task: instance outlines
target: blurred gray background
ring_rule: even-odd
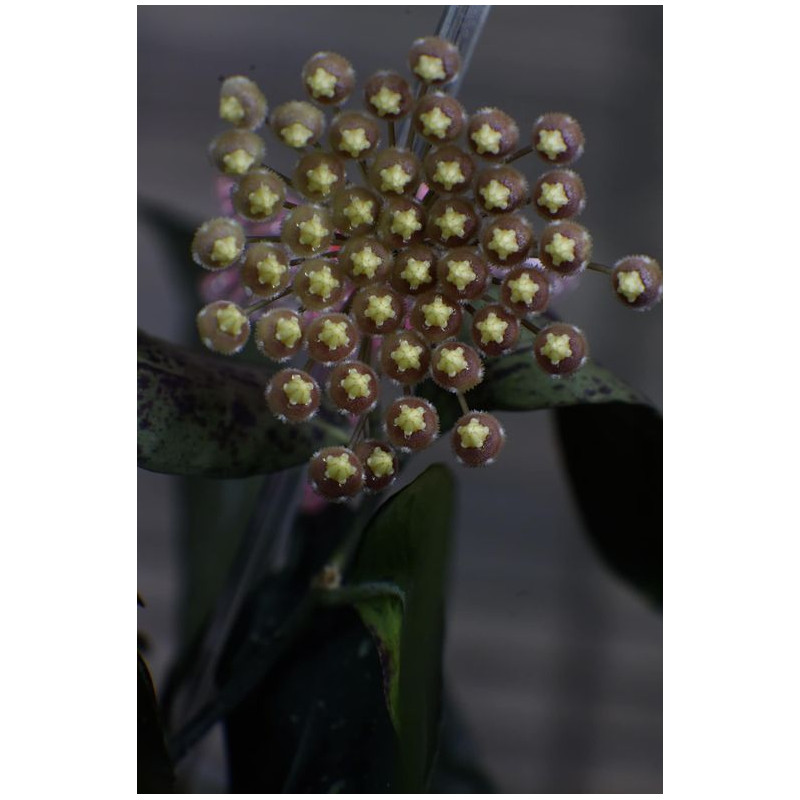
[[[496,467],[470,472],[455,465],[460,487],[457,555],[452,569],[445,677],[471,732],[480,759],[500,792],[659,793],[662,789],[662,619],[604,568],[587,543],[560,462],[548,413],[501,414],[509,441]],[[588,189],[588,206],[581,220],[594,235],[596,260],[609,264],[624,254],[643,252],[662,259],[662,12],[656,6],[494,6],[459,94],[468,111],[494,104],[517,118],[524,135],[540,112],[567,110],[583,124],[588,147],[577,167]],[[362,79],[381,67],[407,72],[406,53],[413,38],[434,32],[442,7],[139,6],[138,178],[140,195],[202,221],[217,212],[212,171],[205,156],[209,139],[221,129],[216,114],[218,75],[250,73],[265,91],[271,106],[303,96],[298,74],[305,60],[319,49],[332,49],[350,58]],[[594,358],[662,404],[662,311],[634,314],[617,303],[604,277],[590,272],[575,291],[559,299],[555,310],[587,332]],[[176,479],[139,471],[139,590],[148,602],[138,621],[151,640],[149,658],[157,686],[175,653],[178,597]],[[174,310],[182,303],[168,256],[147,226],[139,225],[138,322],[145,331],[175,341],[187,341],[183,321]],[[197,791],[224,791],[224,773],[212,740],[191,784]],[[445,440],[412,460],[407,481],[435,460],[453,463]],[[268,138],[268,163],[283,171],[291,169],[291,154]],[[532,156],[517,164],[533,180],[543,169]]]

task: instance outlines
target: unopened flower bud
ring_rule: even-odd
[[[646,310],[651,308],[660,301],[662,293],[662,274],[658,262],[646,255],[635,255],[622,258],[615,264],[612,275],[612,282],[618,299],[627,306],[639,310]]]
[[[531,226],[527,219],[519,213],[512,213],[493,218],[485,227],[481,235],[481,249],[491,263],[501,267],[515,266],[526,259],[534,241],[534,237]]]
[[[250,325],[247,317],[239,306],[228,301],[214,301],[206,306],[198,313],[196,320],[198,331],[202,341],[209,350],[226,355],[230,355],[240,352],[244,347],[250,335]]]
[[[355,84],[355,73],[349,61],[341,55],[330,52],[319,52],[308,60],[302,70],[302,78],[304,86],[312,99],[316,102],[325,105],[340,105],[350,96]]]
[[[456,194],[467,191],[470,187],[475,168],[472,157],[455,145],[444,145],[431,152],[425,157],[424,166],[427,181],[431,188],[442,194]]]
[[[330,365],[344,360],[353,353],[360,340],[359,335],[352,320],[346,315],[342,313],[330,313],[319,316],[308,324],[306,338],[309,356],[319,363]]]
[[[492,415],[482,412],[471,412],[459,418],[453,429],[451,441],[453,449],[459,461],[466,466],[471,467],[485,466],[490,464],[494,461],[505,442],[505,433],[498,420]]]
[[[577,173],[566,169],[559,169],[546,173],[538,178],[533,190],[531,204],[540,215],[548,220],[572,218],[583,211],[586,200],[584,185]]]
[[[409,66],[416,79],[430,85],[441,86],[451,82],[456,78],[461,67],[461,58],[456,46],[440,37],[430,36],[415,40],[409,52]]]
[[[285,308],[277,308],[271,310],[259,318],[256,324],[254,337],[257,348],[264,356],[278,362],[284,361],[297,354],[301,349],[304,343],[304,334],[305,324],[303,318],[295,311]]]
[[[385,416],[385,420],[387,436],[391,444],[404,451],[417,451],[427,447],[438,437],[439,423],[439,416],[433,404],[421,398],[410,396],[404,396],[394,401],[389,407]]]
[[[427,374],[430,363],[430,353],[426,340],[420,334],[413,330],[405,330],[394,333],[383,339],[380,357],[382,372],[396,382],[406,386],[412,386],[424,379]]]
[[[519,323],[517,318],[500,304],[487,304],[474,314],[472,326],[472,339],[483,354],[494,358],[505,353],[515,346],[519,338]]]
[[[359,290],[354,297],[352,308],[352,314],[359,329],[366,335],[387,335],[398,329],[402,323],[404,315],[404,306],[401,296],[385,284],[372,284]]]
[[[360,415],[373,409],[377,402],[379,391],[379,380],[376,372],[365,363],[356,361],[348,361],[339,364],[332,369],[328,382],[328,394],[334,404],[341,412],[356,415]]]
[[[266,146],[261,137],[251,131],[234,129],[219,134],[211,143],[209,150],[209,157],[218,170],[227,175],[235,177],[242,176],[253,168],[261,165],[266,153]]]
[[[380,71],[369,78],[364,87],[364,95],[366,108],[373,114],[381,119],[389,121],[397,121],[408,114],[413,104],[413,97],[407,81],[401,76],[396,73],[385,71]]]
[[[536,361],[543,370],[554,377],[566,376],[574,373],[586,362],[588,354],[588,346],[584,333],[574,326],[561,323],[554,323],[541,330],[535,338],[533,348]]]
[[[328,501],[343,502],[355,496],[361,491],[364,481],[364,472],[361,462],[352,450],[342,447],[329,447],[320,451],[313,456],[309,463],[309,480],[313,489]]]
[[[532,137],[532,144],[536,153],[546,162],[555,164],[564,165],[574,162],[582,155],[584,147],[584,136],[580,126],[576,120],[567,114],[556,112],[550,112],[539,117],[533,126]]]
[[[449,299],[442,291],[434,291],[419,296],[411,310],[410,321],[414,329],[421,333],[428,342],[440,342],[455,336],[459,331],[462,318],[462,314],[459,304]]]
[[[315,414],[319,407],[321,399],[321,394],[319,386],[314,378],[305,371],[289,368],[277,372],[268,383],[265,396],[270,409],[274,415],[284,422],[297,423],[308,420]]]
[[[272,298],[281,293],[289,284],[291,279],[289,255],[285,247],[277,244],[262,242],[256,242],[246,248],[244,261],[241,273],[242,283],[249,294],[262,298]]]
[[[483,378],[483,365],[479,354],[470,346],[458,341],[453,341],[439,345],[433,352],[431,356],[431,377],[436,384],[449,391],[466,392],[478,385]]]
[[[333,151],[344,158],[362,160],[371,157],[379,144],[380,138],[379,128],[375,120],[360,112],[341,112],[332,122],[329,133],[329,140]]]
[[[221,119],[237,128],[255,130],[264,124],[267,112],[267,100],[255,82],[244,76],[238,75],[226,78],[221,85],[220,94],[219,114]]]
[[[216,218],[203,223],[197,230],[192,241],[191,250],[194,261],[201,266],[209,270],[217,270],[224,269],[239,262],[244,251],[246,239],[243,227],[238,221],[230,218]]]
[[[315,151],[305,154],[299,159],[292,176],[293,184],[296,189],[314,202],[324,202],[330,199],[337,190],[344,188],[346,180],[346,174],[345,163],[343,159],[334,154]]]
[[[539,246],[539,259],[545,267],[563,276],[573,275],[583,270],[591,259],[592,241],[590,234],[584,227],[572,221],[556,221],[546,226],[541,235]]]
[[[546,274],[537,270],[519,266],[506,273],[501,286],[500,298],[503,306],[517,317],[524,317],[530,314],[540,314],[547,308],[550,297],[550,285]]]
[[[394,450],[388,443],[370,439],[360,442],[355,449],[355,453],[363,465],[365,490],[371,493],[382,491],[392,484],[396,478],[399,468],[397,455]]]
[[[234,209],[239,216],[251,221],[262,222],[273,219],[282,211],[286,193],[286,187],[284,181],[274,173],[264,168],[257,168],[251,170],[241,177],[235,186],[231,196]]]
[[[519,139],[519,130],[516,122],[507,114],[496,108],[484,108],[472,115],[469,119],[467,127],[467,141],[470,148],[480,157],[489,160],[501,160],[510,154],[517,146]]]
[[[451,96],[437,92],[425,95],[417,102],[412,115],[412,123],[417,133],[426,140],[438,145],[452,142],[459,138],[465,126],[466,116],[464,109],[460,102]]]
[[[308,102],[300,101],[291,101],[274,108],[270,118],[270,125],[278,138],[286,145],[296,149],[307,147],[313,145],[322,137],[325,126],[325,118],[323,112]]]

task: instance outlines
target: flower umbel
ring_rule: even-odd
[[[195,261],[209,271],[240,269],[242,285],[254,302],[245,307],[223,300],[208,305],[197,314],[201,339],[208,348],[227,355],[241,351],[253,330],[258,352],[277,363],[296,357],[305,349],[306,359],[273,375],[264,393],[271,411],[286,423],[302,423],[316,414],[323,397],[356,421],[349,447],[325,448],[311,459],[310,480],[317,492],[334,502],[388,487],[399,472],[396,450],[415,451],[431,445],[439,433],[438,413],[431,403],[413,394],[416,384],[428,377],[457,396],[464,412],[452,431],[451,446],[460,463],[473,467],[494,462],[506,438],[498,419],[482,411],[470,411],[465,395],[484,379],[483,358],[500,356],[517,347],[530,353],[531,361],[553,379],[566,379],[587,361],[586,336],[575,326],[536,318],[546,312],[556,281],[587,269],[603,273],[623,306],[640,310],[654,306],[661,298],[661,267],[647,255],[626,256],[611,269],[591,262],[592,239],[574,219],[585,207],[585,189],[571,166],[583,153],[584,137],[578,122],[566,113],[548,112],[534,121],[528,145],[518,149],[520,131],[516,121],[497,108],[485,107],[470,115],[447,90],[462,68],[457,48],[439,37],[424,37],[412,43],[408,77],[382,70],[364,82],[364,111],[337,110],[355,91],[355,72],[345,57],[328,51],[314,54],[301,70],[307,99],[285,103],[268,113],[267,100],[253,80],[237,75],[223,82],[218,105],[220,120],[232,127],[213,140],[211,161],[230,182],[234,217],[219,217],[201,225],[191,246]],[[291,177],[268,169],[265,142],[257,132],[267,120],[278,143],[300,151]],[[547,166],[533,184],[512,164],[530,152]],[[525,209],[547,220],[538,241]],[[392,385],[404,387],[402,395],[380,410]],[[361,169],[361,183],[350,182],[348,163]],[[409,132],[402,143],[396,125],[407,118]]]

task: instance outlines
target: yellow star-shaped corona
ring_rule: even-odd
[[[409,210],[394,212],[392,215],[392,223],[390,227],[390,232],[400,236],[404,241],[408,241],[412,237],[414,233],[420,230],[422,226],[414,209],[407,209]]]
[[[381,297],[372,294],[368,299],[367,306],[364,311],[364,315],[372,320],[377,327],[381,327],[387,320],[396,318],[396,312],[392,303],[392,297],[388,295]]]
[[[535,295],[540,289],[539,285],[526,273],[523,273],[518,279],[509,281],[508,284],[511,290],[511,302],[516,303],[521,302],[528,305],[533,303]]]
[[[407,281],[411,289],[416,290],[421,284],[433,281],[430,273],[431,261],[409,258],[404,269],[400,274],[400,277]]]
[[[394,420],[394,424],[402,430],[406,438],[410,437],[413,433],[424,430],[426,426],[424,416],[424,409],[421,407],[401,404],[400,408],[400,412]]]
[[[556,231],[550,243],[547,244],[544,249],[551,256],[554,267],[566,262],[572,262],[575,258],[575,240],[565,236]]]
[[[394,467],[392,455],[388,452],[376,446],[366,461],[366,464],[376,477],[382,477],[394,474]]]
[[[339,145],[339,149],[344,152],[349,153],[353,158],[357,158],[362,151],[369,149],[371,145],[364,128],[357,128],[353,129],[347,129],[342,131],[342,140]]]
[[[569,334],[557,335],[549,332],[546,337],[546,344],[540,348],[540,353],[549,359],[553,365],[557,365],[563,360],[572,356],[572,351],[570,345]]]
[[[423,124],[423,135],[428,136],[435,136],[441,139],[445,138],[447,131],[452,123],[452,119],[437,106],[435,106],[430,111],[420,114],[420,119]]]
[[[475,327],[480,331],[482,344],[486,344],[493,342],[500,344],[502,343],[509,323],[501,318],[495,312],[490,312],[485,319],[476,323]]]
[[[318,249],[324,240],[330,233],[329,229],[325,228],[319,216],[314,214],[311,219],[300,222],[298,226],[300,232],[299,239],[300,244],[314,249]]]
[[[355,368],[350,368],[346,376],[340,382],[340,386],[347,394],[350,400],[367,397],[370,393],[371,375],[361,372]]]
[[[257,263],[256,266],[259,284],[275,287],[279,285],[283,276],[287,270],[287,266],[280,261],[274,253],[269,253],[266,257]]]
[[[346,216],[353,228],[363,225],[372,225],[374,222],[374,202],[368,199],[366,200],[354,197],[348,206],[344,208],[342,213]]]
[[[210,256],[211,260],[221,264],[229,264],[239,256],[239,250],[235,236],[231,235],[214,240],[212,247]]]
[[[546,207],[551,214],[555,214],[560,208],[568,204],[569,200],[566,194],[563,184],[559,182],[552,184],[546,182],[542,183],[540,194],[537,200],[539,206]]]
[[[640,274],[636,269],[628,272],[619,272],[617,276],[618,287],[617,291],[627,299],[629,303],[633,303],[646,289]]]
[[[335,322],[329,319],[323,321],[320,332],[317,337],[318,341],[326,345],[330,350],[334,350],[340,347],[351,344],[347,329],[347,324],[345,321]]]
[[[413,71],[425,81],[444,80],[446,77],[443,61],[438,57],[426,55],[421,55],[418,60]]]
[[[485,440],[490,434],[490,429],[486,426],[481,424],[477,418],[473,417],[469,421],[467,425],[459,426],[457,432],[461,440],[461,446],[464,448],[479,448],[483,447]]]
[[[459,291],[463,291],[465,287],[474,281],[477,277],[468,260],[459,261],[449,260],[446,265],[448,269],[446,280],[450,283],[456,286]]]
[[[336,84],[337,80],[336,76],[320,67],[305,80],[314,98],[325,97],[330,98],[334,97]]]
[[[452,237],[464,238],[465,234],[465,224],[468,218],[466,214],[459,213],[452,206],[447,206],[444,214],[434,220],[434,224],[440,228],[442,240],[446,240]]]
[[[342,485],[346,483],[349,478],[354,475],[357,471],[356,467],[352,464],[348,455],[344,453],[338,456],[334,456],[330,455],[325,458],[326,469],[325,470],[325,477]]]
[[[382,260],[368,245],[358,252],[353,254],[351,259],[353,264],[353,275],[358,276],[363,275],[370,279],[375,276],[377,268],[381,264]]]
[[[382,117],[388,114],[394,115],[399,114],[401,109],[400,104],[402,99],[402,95],[389,89],[384,85],[376,94],[369,98],[370,102],[375,109],[378,115]]]
[[[309,405],[312,400],[312,393],[315,385],[309,381],[305,381],[302,376],[298,374],[293,374],[289,381],[284,384],[282,388],[290,404],[294,406],[299,405]]]
[[[239,336],[243,327],[247,321],[246,316],[241,312],[237,306],[233,304],[229,304],[217,310],[216,315],[217,323],[219,330],[233,336]]]
[[[464,356],[464,351],[463,347],[458,347],[454,348],[446,348],[442,350],[437,366],[438,371],[446,373],[451,379],[459,373],[467,369],[469,365]]]
[[[308,187],[309,191],[318,193],[327,196],[330,192],[332,187],[338,180],[337,174],[331,170],[329,166],[326,162],[322,162],[316,168],[306,171],[306,175],[308,182]]]
[[[438,327],[443,330],[447,327],[448,322],[455,310],[443,301],[441,297],[437,295],[431,303],[423,304],[421,308],[424,318],[426,327]]]
[[[268,215],[272,214],[280,198],[280,196],[274,192],[266,184],[262,184],[253,192],[249,193],[248,198],[251,215],[255,216]]]
[[[296,122],[280,130],[280,134],[285,143],[289,146],[296,148],[303,148],[313,136],[313,131],[301,123]]]
[[[390,355],[395,362],[399,371],[403,372],[409,369],[419,369],[421,365],[420,356],[423,351],[423,347],[419,345],[415,345],[403,338]]]
[[[555,160],[558,155],[564,152],[568,149],[560,130],[556,129],[554,130],[543,130],[539,131],[539,142],[536,146],[536,150],[544,154],[551,160]]]
[[[275,339],[282,343],[288,348],[292,348],[302,336],[302,331],[298,321],[295,317],[287,318],[281,317],[276,321]]]
[[[247,172],[255,161],[255,157],[241,147],[226,155],[222,158],[227,173],[241,175]]]
[[[466,180],[460,165],[458,161],[438,161],[434,173],[433,180],[444,186],[447,191],[451,191],[455,185],[462,183]]]
[[[378,172],[381,178],[381,191],[390,191],[402,194],[406,186],[412,179],[413,175],[404,170],[401,164],[395,163],[390,167],[382,169]]]
[[[238,124],[245,117],[245,111],[241,103],[237,97],[233,96],[225,96],[220,99],[220,106],[219,110],[220,118],[234,125]]]
[[[333,273],[329,266],[325,265],[318,269],[308,273],[309,288],[309,292],[319,297],[323,300],[328,300],[334,290],[340,286],[340,282]]]
[[[510,255],[519,251],[519,247],[515,230],[511,229],[494,228],[491,241],[489,242],[488,247],[496,252],[501,260],[505,260]]]
[[[487,209],[490,210],[497,208],[504,211],[508,206],[511,193],[510,189],[495,179],[492,179],[487,185],[480,190],[480,193],[484,199],[484,203]]]
[[[470,137],[475,144],[477,152],[481,155],[487,153],[498,154],[500,149],[500,142],[502,138],[502,132],[494,129],[487,123],[483,123],[478,130],[472,133]]]

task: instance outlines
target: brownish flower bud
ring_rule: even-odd
[[[466,114],[461,103],[451,96],[438,92],[425,95],[417,101],[412,117],[412,124],[419,135],[426,140],[438,145],[455,141],[461,134],[465,126]]]
[[[474,314],[471,331],[473,340],[482,353],[492,358],[504,354],[515,346],[519,338],[519,324],[518,319],[501,305],[496,303],[485,305]]]
[[[352,497],[356,496],[362,489],[364,481],[364,472],[361,462],[352,450],[342,447],[328,447],[315,454],[309,462],[309,480],[314,491],[327,500],[335,502],[343,502]]]
[[[479,226],[479,217],[473,205],[463,198],[455,197],[437,199],[428,211],[428,222],[426,230],[427,239],[435,243],[447,247],[460,247],[475,241]]]
[[[460,306],[440,291],[432,291],[418,297],[411,311],[410,322],[414,329],[421,333],[428,342],[440,342],[455,336],[460,328],[462,317]]]
[[[412,330],[402,330],[383,338],[380,357],[382,372],[391,379],[405,386],[412,386],[425,378],[430,364],[430,352],[426,341],[420,334]]]
[[[349,61],[339,54],[328,52],[319,52],[310,58],[303,67],[302,74],[303,84],[310,97],[316,102],[325,105],[340,105],[349,97],[355,85],[355,73]]]
[[[216,168],[224,174],[234,177],[238,177],[243,175],[253,168],[261,165],[266,153],[266,145],[259,135],[247,130],[234,129],[223,132],[213,139],[209,148],[209,157]]]
[[[376,372],[365,363],[356,361],[347,361],[334,367],[330,373],[327,388],[329,396],[337,408],[343,413],[358,415],[371,411],[376,405],[379,393],[379,380]]]
[[[586,200],[585,188],[578,174],[570,170],[564,169],[550,171],[539,177],[533,189],[531,204],[542,217],[549,220],[570,218],[578,215],[583,211]]]
[[[230,218],[216,218],[203,223],[197,230],[192,241],[191,250],[194,261],[201,266],[209,270],[221,270],[239,262],[244,251],[246,240],[244,229],[238,221]]]
[[[474,162],[470,155],[455,145],[444,145],[431,152],[425,157],[424,164],[426,179],[430,187],[441,194],[458,194],[469,189],[475,169]]]
[[[532,314],[542,313],[548,306],[550,295],[550,285],[546,274],[540,271],[522,266],[518,266],[510,271],[505,275],[501,286],[500,297],[503,306],[517,317],[522,317]]]
[[[334,118],[329,131],[329,139],[332,149],[343,158],[362,160],[372,156],[380,141],[380,135],[378,125],[375,120],[359,112],[342,112]]]
[[[658,262],[646,255],[635,255],[622,258],[615,264],[612,275],[612,282],[618,299],[628,307],[638,310],[648,310],[660,301],[662,293],[662,274]]]
[[[470,467],[486,466],[493,463],[505,442],[505,433],[498,420],[492,415],[482,412],[475,411],[462,416],[456,423],[453,429],[451,441],[453,449],[459,461],[464,465]]]
[[[466,392],[478,385],[483,378],[483,365],[479,354],[470,346],[458,341],[453,341],[439,345],[432,353],[430,370],[433,381],[441,387],[454,392]]]
[[[391,444],[404,451],[417,451],[427,447],[438,437],[439,423],[438,413],[432,403],[421,398],[410,396],[404,396],[394,401],[389,407],[385,416],[385,421],[387,436]]]
[[[306,308],[317,311],[331,308],[343,300],[347,289],[346,279],[338,263],[334,260],[321,258],[315,258],[305,261],[295,275],[293,285],[293,293]]]
[[[373,231],[376,227],[380,213],[381,203],[379,195],[370,189],[363,187],[351,186],[336,192],[332,199],[331,208],[335,227],[344,234],[352,236],[362,235]]]
[[[437,274],[440,290],[451,299],[460,302],[475,299],[481,296],[485,289],[489,275],[488,265],[478,251],[473,248],[459,248],[446,252],[437,262]]]
[[[363,286],[384,281],[391,268],[393,261],[391,252],[374,236],[357,236],[349,239],[339,252],[338,257],[339,264],[348,278],[357,286]]]
[[[408,114],[413,103],[413,97],[408,82],[401,76],[396,73],[385,71],[380,71],[371,76],[366,83],[364,89],[365,107],[373,114],[384,120],[391,121],[397,121]]]
[[[259,351],[266,357],[278,362],[287,360],[298,353],[304,344],[304,335],[305,323],[301,315],[295,311],[287,308],[277,308],[269,311],[258,319],[255,328],[254,341]]]
[[[411,151],[400,148],[387,148],[378,152],[368,171],[369,182],[381,194],[391,197],[408,196],[413,194],[419,185],[421,173],[421,165],[419,160]]]
[[[247,292],[260,298],[272,298],[281,293],[289,284],[291,279],[289,255],[285,247],[277,244],[262,242],[258,242],[246,247],[244,262],[241,273],[242,282]]]
[[[582,155],[584,148],[584,136],[580,126],[576,120],[567,114],[559,112],[549,112],[539,117],[533,126],[532,135],[532,144],[536,152],[545,162],[564,165],[574,162]]]
[[[282,211],[286,193],[286,187],[284,181],[274,173],[267,169],[257,168],[251,170],[239,179],[232,192],[232,201],[234,209],[238,215],[250,221],[261,222],[273,219]]]
[[[554,377],[566,376],[574,373],[586,362],[588,355],[588,346],[584,333],[574,326],[561,323],[554,323],[541,330],[535,338],[533,348],[536,361],[543,370]]]
[[[425,245],[414,245],[398,252],[395,258],[390,280],[392,287],[402,294],[412,296],[421,294],[433,288],[436,282],[436,255],[432,248]]]
[[[310,103],[303,101],[290,101],[279,106],[273,110],[270,119],[270,125],[276,136],[286,145],[298,149],[313,145],[322,137],[325,127],[325,118],[323,112]]]
[[[425,209],[420,205],[406,198],[387,198],[384,202],[378,225],[378,236],[390,249],[397,249],[420,243],[424,239],[426,219]]]
[[[512,212],[528,201],[529,193],[529,185],[527,179],[518,170],[506,165],[498,165],[487,168],[480,173],[476,181],[474,196],[477,204],[482,210],[491,215]]]
[[[387,443],[371,439],[360,442],[355,449],[355,453],[363,465],[365,490],[371,493],[382,491],[392,484],[396,478],[399,468],[397,455],[392,447]]]
[[[267,112],[267,100],[255,82],[245,76],[237,75],[226,78],[221,85],[219,111],[221,119],[237,128],[255,130],[264,124]]]
[[[346,174],[345,163],[343,159],[333,154],[316,151],[305,154],[299,159],[292,176],[293,185],[299,191],[314,202],[325,202],[338,190],[344,188],[346,181]]]
[[[360,289],[354,297],[352,308],[352,315],[361,332],[368,335],[386,335],[398,329],[402,323],[404,315],[404,306],[401,296],[385,284],[373,284]]]
[[[481,248],[489,262],[500,267],[507,267],[514,266],[525,260],[534,242],[534,238],[531,226],[527,219],[519,213],[503,214],[491,220],[484,228],[481,237]]]
[[[281,228],[281,242],[289,247],[293,253],[305,257],[315,255],[326,251],[333,240],[335,230],[330,212],[323,207],[311,205],[303,205],[295,208],[288,214]]]
[[[590,234],[584,227],[572,221],[557,221],[546,226],[541,236],[539,246],[539,259],[545,267],[563,276],[573,275],[583,270],[591,260],[592,242]]]
[[[197,314],[196,321],[201,340],[209,350],[226,355],[230,355],[240,352],[244,347],[250,335],[250,323],[242,308],[231,302],[222,300],[213,302],[207,305]]]
[[[284,422],[295,423],[303,422],[313,417],[319,407],[321,399],[321,391],[315,379],[305,371],[297,369],[287,368],[276,373],[268,383],[265,393],[266,400],[271,411],[277,418]]]
[[[470,148],[482,158],[489,160],[502,160],[518,147],[519,131],[516,121],[507,114],[496,108],[484,108],[472,115],[469,119],[467,127],[467,141]]]
[[[346,315],[342,313],[330,313],[319,316],[308,324],[306,338],[309,355],[314,360],[323,364],[332,364],[345,360],[356,348],[360,340],[359,335],[352,320]]]
[[[416,79],[433,86],[442,86],[454,80],[460,71],[461,65],[461,58],[456,46],[440,37],[428,36],[414,41],[409,52],[409,66]]]

